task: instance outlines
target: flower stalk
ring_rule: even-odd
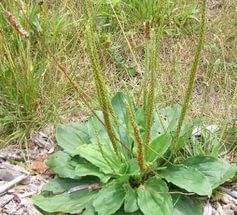
[[[182,109],[180,117],[178,121],[177,129],[173,140],[172,149],[173,147],[172,151],[173,155],[175,153],[177,149],[177,145],[184,120],[188,110],[194,87],[194,85],[198,69],[198,66],[200,62],[201,54],[202,50],[204,46],[205,37],[206,9],[206,0],[202,0],[201,18],[200,31],[199,35],[199,39],[192,66],[190,75],[187,89],[185,95],[182,107]]]
[[[154,29],[152,29],[150,35],[151,39],[148,43],[146,50],[146,73],[147,71],[146,84],[147,85],[144,89],[144,108],[145,128],[144,142],[147,146],[150,142],[151,130],[152,125],[153,113],[155,106],[156,88],[155,83],[156,85],[156,74],[158,66],[157,54],[157,50],[156,37]]]
[[[144,173],[146,169],[144,155],[144,146],[140,131],[138,125],[136,121],[134,110],[131,106],[131,104],[129,104],[128,106],[127,104],[128,115],[130,119],[131,123],[133,129],[136,148],[136,156],[138,163],[140,169],[142,173]]]
[[[95,81],[96,89],[99,103],[102,110],[105,127],[107,131],[109,137],[113,148],[116,154],[119,154],[118,149],[119,140],[118,138],[112,122],[111,119],[114,115],[112,108],[112,106],[110,102],[109,95],[105,81],[105,78],[103,74],[103,68],[101,67],[101,63],[100,63],[98,50],[96,42],[98,38],[96,31],[94,29],[95,23],[94,25],[93,15],[90,11],[94,8],[91,6],[91,2],[88,3],[87,9],[88,23],[86,26],[86,35],[85,33],[87,44],[87,51],[89,55],[91,61],[92,67],[93,76]]]

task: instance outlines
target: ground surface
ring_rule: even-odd
[[[22,175],[26,175],[26,179],[23,180],[8,189],[4,192],[0,193],[0,215],[36,215],[40,214],[34,207],[32,204],[31,199],[32,196],[40,192],[41,188],[53,175],[53,174],[49,172],[48,168],[45,163],[48,156],[50,154],[54,151],[54,143],[49,132],[49,129],[45,129],[45,131],[42,131],[32,137],[32,142],[26,154],[19,146],[13,145],[0,150],[0,188],[6,186],[8,183]]]
[[[31,197],[39,193],[42,187],[49,179],[53,177],[53,173],[49,171],[47,166],[44,164],[47,158],[55,149],[55,144],[52,132],[53,131],[52,127],[49,127],[32,136],[31,144],[26,154],[21,149],[19,146],[13,145],[0,150],[0,215],[41,215],[34,207],[31,201]],[[218,190],[218,194],[216,199],[205,200],[204,215],[237,215],[237,186],[236,182],[231,184],[227,184]],[[1,187],[7,186],[5,185],[21,175],[25,175],[28,177],[15,185],[1,193]]]

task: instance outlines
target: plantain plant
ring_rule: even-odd
[[[156,80],[156,73],[158,69],[157,52],[157,35],[152,31],[147,42],[146,61],[145,89],[143,93],[143,106],[136,105],[133,98],[127,93],[118,92],[111,100],[108,89],[106,84],[98,46],[97,36],[93,19],[93,12],[88,5],[87,11],[89,19],[86,27],[87,49],[91,62],[100,111],[93,111],[93,115],[85,122],[60,125],[57,130],[56,137],[60,150],[51,155],[47,163],[57,176],[44,186],[41,193],[33,198],[34,205],[43,213],[95,215],[131,214],[157,215],[188,215],[192,214],[199,215],[203,213],[199,197],[210,197],[216,188],[236,175],[237,167],[224,160],[205,155],[185,156],[185,150],[192,137],[192,122],[185,119],[191,95],[204,38],[205,10],[205,1],[203,1],[203,14],[202,18],[199,43],[191,72],[189,84],[183,106],[175,105],[156,110],[155,106],[156,94],[155,88]]]

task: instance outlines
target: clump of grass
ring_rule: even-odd
[[[17,19],[14,15],[7,11],[5,12],[5,16],[7,20],[14,30],[18,32],[20,35],[21,36],[25,38],[28,38],[29,37],[29,33],[23,28]]]
[[[122,0],[113,2],[113,1],[100,0],[95,3],[97,7],[98,14],[100,18],[102,27],[111,31],[115,31],[121,28],[117,24],[116,17],[110,7],[111,3],[117,14],[119,14],[119,18],[124,27],[125,31],[130,31],[128,30],[132,28],[140,31],[143,27],[144,23],[149,22],[151,23],[153,27],[157,26],[161,26],[161,22],[165,26],[166,30],[165,32],[171,35],[179,35],[183,32],[188,32],[192,31],[190,27],[190,23],[194,24],[197,20],[196,18],[197,14],[196,5],[192,2],[188,1],[184,1],[168,0],[169,1],[147,0],[142,1],[136,0],[130,0],[126,1]],[[162,21],[164,18],[164,22]]]
[[[47,5],[40,6],[37,2],[31,4],[22,2],[22,4],[16,1],[9,3],[5,2],[1,4],[0,11],[1,43],[0,47],[1,53],[0,95],[0,104],[1,138],[4,139],[5,144],[18,140],[23,140],[28,137],[32,130],[37,128],[51,121],[59,121],[61,109],[60,105],[65,96],[65,94],[69,88],[67,81],[57,72],[53,72],[58,69],[54,61],[49,59],[53,57],[47,52],[48,48],[54,56],[65,58],[64,52],[68,47],[69,44],[75,41],[73,34],[70,35],[69,26],[69,18],[63,13],[58,17],[59,12],[54,7],[53,14],[45,13],[48,9]]]

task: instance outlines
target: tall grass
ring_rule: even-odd
[[[1,99],[0,118],[1,123],[0,127],[1,131],[1,136],[6,136],[5,143],[22,138],[27,137],[32,129],[51,121],[57,121],[60,114],[60,100],[63,99],[68,88],[67,83],[62,76],[58,73],[54,62],[50,60],[52,58],[45,49],[45,44],[57,57],[61,56],[66,57],[63,53],[75,35],[69,34],[70,22],[64,10],[54,10],[54,14],[48,14],[50,8],[41,6],[33,2],[26,4],[15,1],[10,3],[5,2],[1,4],[0,13],[1,39],[0,51],[1,55],[0,94]]]
[[[49,122],[56,122],[60,120],[79,120],[78,113],[85,112],[85,102],[94,107],[94,101],[95,89],[92,83],[92,75],[88,72],[91,67],[86,52],[86,39],[84,35],[84,30],[88,20],[84,8],[84,1],[80,4],[74,0],[45,2],[40,4],[33,0],[25,1],[1,1],[0,14],[0,70],[0,134],[3,144],[29,136],[30,132]],[[106,41],[98,47],[102,55],[103,71],[112,91],[117,91],[124,88],[132,90],[136,95],[135,100],[140,102],[143,76],[147,71],[147,66],[144,61],[147,43],[152,27],[157,31],[162,25],[162,30],[166,33],[159,46],[160,54],[158,68],[159,77],[155,82],[148,82],[157,87],[156,92],[147,92],[147,98],[160,106],[183,101],[185,94],[185,87],[192,58],[200,11],[194,1],[178,1],[174,0],[164,1],[141,1],[133,0],[125,1],[121,0],[111,6],[110,1],[98,0],[95,5],[96,11],[96,20],[98,43]],[[196,81],[198,85],[192,90],[194,98],[190,104],[191,115],[198,115],[205,114],[210,122],[222,124],[224,117],[226,120],[222,135],[223,142],[228,142],[226,135],[234,112],[236,98],[234,94],[236,85],[235,72],[236,57],[235,46],[236,41],[233,36],[235,32],[234,23],[235,5],[227,1],[218,15],[218,19],[208,19],[207,26],[208,41],[202,56],[202,63],[197,73]],[[76,91],[64,73],[78,86],[85,97],[86,102],[79,101],[77,89]],[[19,29],[7,18],[11,14],[26,32]],[[147,120],[147,127],[146,142],[149,142],[149,120]],[[111,58],[111,49],[120,59]],[[118,64],[121,71],[117,70]],[[185,34],[192,32],[196,34]],[[132,75],[127,74],[132,71]]]
[[[180,1],[174,0],[170,0],[166,1],[162,0],[145,0],[141,1],[137,0],[124,0],[114,1],[100,0],[96,1],[97,11],[101,21],[102,27],[111,31],[117,30],[117,26],[115,24],[117,19],[110,7],[111,2],[118,15],[119,13],[119,18],[124,27],[125,30],[136,27],[142,30],[144,22],[151,22],[153,26],[159,26],[164,18],[164,23],[163,23],[166,27],[166,32],[173,34],[181,34],[185,31],[192,31],[192,28],[190,24],[194,24],[197,20],[197,12],[196,8],[195,1],[188,1],[184,0]],[[162,12],[165,11],[165,13]]]

